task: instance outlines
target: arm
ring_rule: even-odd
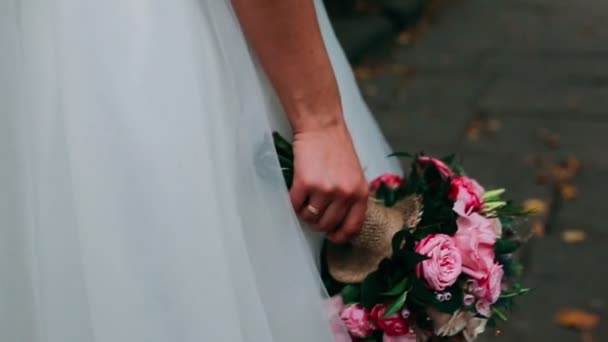
[[[344,124],[338,88],[318,24],[313,0],[233,0],[235,10],[250,44],[254,49],[263,67],[276,90],[292,125],[296,132],[309,129],[316,129]]]
[[[337,82],[323,41],[317,19],[313,0],[231,0],[244,32],[278,94],[294,132],[295,171],[293,184],[290,194],[294,208],[301,218],[329,234],[328,237],[338,242],[347,241],[359,232],[365,216],[368,192],[367,184],[344,120]]]

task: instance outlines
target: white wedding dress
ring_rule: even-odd
[[[271,132],[275,128],[289,135],[283,111],[248,49],[228,0],[0,0],[0,342],[303,342],[332,340],[323,308],[324,293],[316,267],[319,237],[306,233],[293,214],[272,145]],[[337,42],[321,4],[317,2],[320,23],[339,83],[345,113],[358,152],[370,178],[387,171],[400,171],[396,162],[385,158],[389,150],[358,91],[347,62]]]

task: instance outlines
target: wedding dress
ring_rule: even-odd
[[[167,342],[238,341],[265,342],[332,341],[323,307],[325,297],[316,267],[319,238],[301,227],[292,211],[272,145],[271,130],[289,134],[285,116],[273,92],[248,49],[228,0],[0,0],[0,342]],[[399,169],[395,162],[385,158],[389,150],[362,99],[321,4],[317,1],[318,18],[337,76],[348,124],[368,177]]]

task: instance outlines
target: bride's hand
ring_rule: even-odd
[[[361,230],[365,217],[369,192],[367,183],[347,129],[344,125],[338,125],[334,127],[298,133],[294,134],[293,146],[294,150],[294,177],[290,194],[293,206],[300,218],[314,227],[327,233],[327,237],[331,240],[338,243],[346,242],[355,237]]]

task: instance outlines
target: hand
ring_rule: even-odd
[[[347,129],[344,125],[338,125],[327,128],[295,133],[293,141],[294,153],[294,177],[290,195],[293,206],[300,218],[314,227],[327,233],[328,239],[337,243],[344,243],[357,236],[362,227],[366,214],[369,191],[367,183]]]

